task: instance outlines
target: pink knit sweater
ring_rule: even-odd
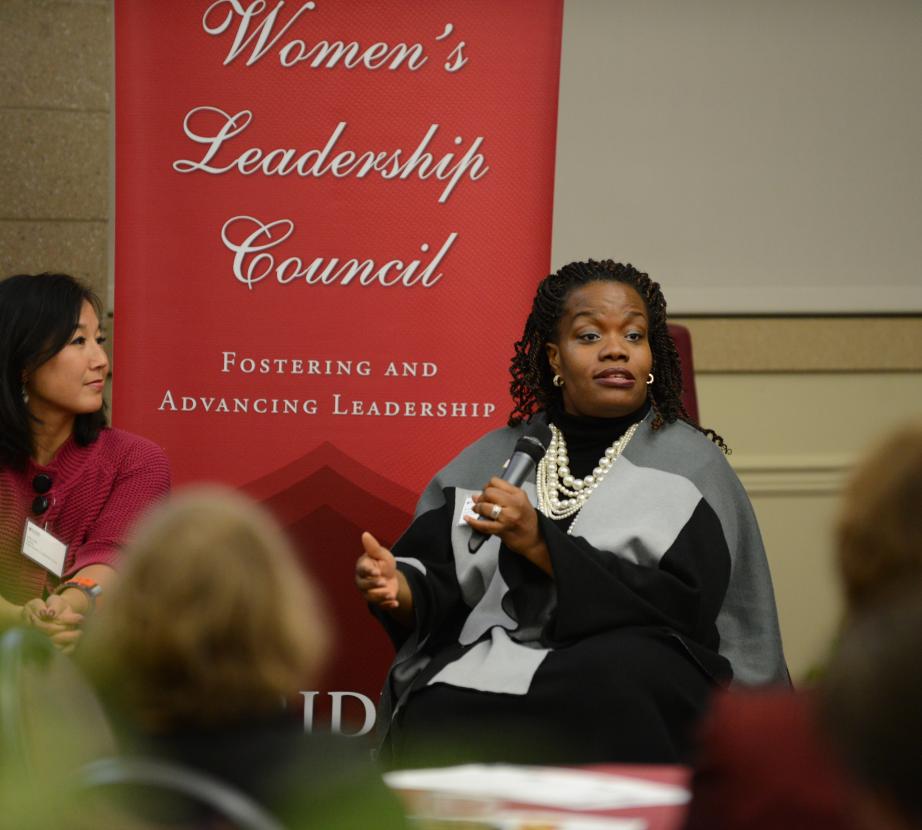
[[[150,505],[168,492],[170,485],[169,463],[162,449],[147,439],[110,427],[102,431],[96,441],[87,447],[78,446],[72,438],[62,446],[50,465],[40,466],[31,461],[23,473],[0,467],[0,594],[10,602],[21,604],[54,588],[60,580],[21,554],[23,530],[28,516],[69,545],[64,570],[65,579],[88,565],[100,563],[117,566],[120,545],[134,520]],[[34,516],[30,508],[35,495],[32,482],[38,473],[48,474],[53,483],[48,495],[53,503],[41,516]]]

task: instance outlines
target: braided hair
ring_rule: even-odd
[[[515,351],[510,368],[511,379],[510,392],[515,405],[507,421],[511,427],[529,419],[539,410],[546,410],[552,403],[561,406],[561,391],[552,384],[552,372],[544,346],[557,338],[557,325],[564,314],[567,298],[574,289],[592,282],[607,281],[623,283],[634,289],[643,300],[649,316],[649,338],[653,361],[654,381],[649,390],[654,416],[650,427],[656,431],[665,424],[683,420],[705,434],[725,452],[730,452],[722,437],[712,430],[702,428],[692,422],[682,403],[682,380],[679,354],[667,326],[666,303],[659,284],[629,264],[616,263],[611,260],[569,263],[540,282],[521,340],[515,344]]]

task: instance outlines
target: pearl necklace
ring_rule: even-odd
[[[566,445],[563,433],[553,424],[549,424],[552,436],[547,452],[537,466],[537,486],[539,509],[550,518],[557,520],[572,516],[580,510],[605,477],[615,460],[619,457],[639,426],[639,422],[631,425],[621,437],[608,447],[591,474],[583,478],[574,477],[570,471]]]

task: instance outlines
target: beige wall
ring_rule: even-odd
[[[761,523],[774,576],[786,647],[793,674],[798,678],[820,657],[838,618],[837,589],[832,574],[829,531],[842,478],[855,457],[873,436],[908,416],[922,412],[922,316],[903,317],[795,318],[690,318],[683,321],[693,330],[702,420],[724,435],[734,450],[731,460],[750,493]],[[111,84],[111,9],[108,0],[0,0],[0,273],[63,269],[88,280],[106,297],[110,94]],[[587,220],[586,210],[557,203],[555,220],[555,252],[564,251]],[[609,168],[593,171],[594,184],[606,185],[618,178],[616,159]],[[564,157],[574,149],[565,143],[558,149]],[[835,15],[835,7],[824,3],[825,14]]]
[[[108,149],[111,72],[111,12],[108,0],[0,0],[0,225],[0,274],[57,270],[73,273],[92,284],[104,299],[107,293]]]
[[[589,256],[626,258],[652,273],[665,286],[672,309],[686,313],[848,313],[922,311],[919,149],[922,144],[922,108],[918,105],[922,72],[922,2],[909,0],[565,0],[553,248],[555,265]]]
[[[699,373],[697,379],[702,422],[719,430],[733,450],[730,460],[750,495],[760,523],[773,575],[786,651],[793,676],[799,680],[820,660],[837,624],[840,607],[831,541],[831,534],[842,482],[855,460],[879,434],[910,417],[922,414],[922,376],[917,372],[792,372]]]

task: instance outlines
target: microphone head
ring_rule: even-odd
[[[551,440],[551,432],[549,426],[545,423],[538,421],[530,424],[523,435],[518,440],[514,448],[514,452],[522,452],[528,455],[537,463],[544,457]]]

